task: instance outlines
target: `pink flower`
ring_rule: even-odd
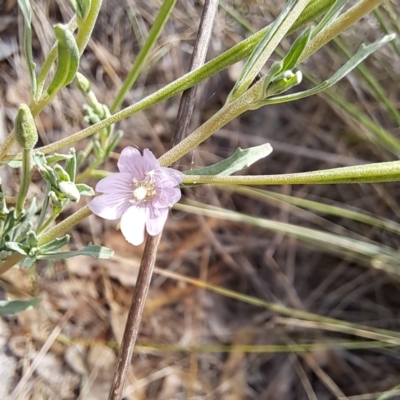
[[[93,213],[103,218],[111,220],[120,219],[120,228],[127,241],[134,245],[140,245],[144,240],[145,230],[152,236],[158,235],[162,230],[167,219],[169,208],[181,198],[181,191],[177,186],[183,181],[183,173],[170,168],[161,167],[150,150],[145,149],[142,156],[138,150],[128,146],[121,153],[118,163],[119,172],[105,178],[98,182],[95,190],[104,194],[93,199],[88,206]]]

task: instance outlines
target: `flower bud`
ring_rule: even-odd
[[[73,182],[63,181],[58,184],[58,188],[64,195],[66,197],[71,200],[75,202],[78,202],[80,198],[80,194],[79,191]]]
[[[15,130],[14,132],[17,143],[24,149],[32,149],[36,144],[38,140],[38,135],[34,120],[34,119],[29,108],[26,104],[21,104],[18,111],[15,121]]]
[[[77,87],[82,93],[86,94],[90,92],[91,88],[90,83],[87,78],[83,75],[81,73],[77,72],[75,78],[75,82]]]

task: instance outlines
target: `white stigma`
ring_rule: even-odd
[[[147,195],[147,189],[144,187],[142,186],[138,186],[133,192],[133,196],[134,194],[135,199],[140,201],[146,199]]]

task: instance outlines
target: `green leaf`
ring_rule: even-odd
[[[12,315],[32,308],[37,306],[40,302],[41,298],[37,297],[26,300],[1,300],[0,303],[0,316],[8,315]]]
[[[34,248],[38,246],[38,240],[35,232],[33,231],[29,231],[27,234],[27,243],[30,249]]]
[[[36,261],[36,257],[28,257],[30,256],[26,257],[19,263],[20,266],[24,268],[28,268],[32,267],[32,266]]]
[[[312,33],[312,37],[314,37],[323,29],[336,19],[336,18],[340,13],[344,6],[346,4],[348,0],[337,0],[321,20],[313,31]]]
[[[8,249],[12,250],[22,255],[23,255],[27,256],[29,253],[29,246],[23,245],[17,242],[6,242],[5,245]]]
[[[19,218],[18,222],[16,223],[15,230],[15,238],[19,241],[20,241],[25,238],[25,234],[32,229],[33,221],[33,216],[36,214],[37,210],[37,201],[36,197],[33,197],[30,205],[27,211],[22,214]]]
[[[297,65],[298,61],[301,56],[311,37],[313,31],[311,28],[307,28],[307,29],[303,31],[301,35],[297,38],[291,47],[289,51],[283,60],[282,65],[282,71],[286,71],[292,69]]]
[[[121,130],[118,130],[115,134],[110,141],[110,142],[105,151],[106,155],[109,155],[110,152],[114,151],[119,142],[122,138],[124,134],[125,133]]]
[[[264,98],[266,98],[280,94],[301,83],[302,79],[302,74],[299,70],[294,74],[290,71],[286,71],[282,74],[280,79],[275,79],[268,87],[264,94]]]
[[[84,21],[88,15],[91,5],[91,0],[70,0],[70,2],[74,10],[77,15],[79,20]]]
[[[54,167],[54,170],[58,177],[61,181],[69,182],[70,181],[70,177],[68,173],[58,164],[57,163]]]
[[[73,148],[72,147],[69,151],[69,158],[66,163],[65,166],[66,171],[68,174],[71,181],[73,182],[75,181],[77,164],[76,154],[76,150]]]
[[[95,193],[93,189],[89,186],[85,184],[79,183],[81,184],[76,184],[76,187],[81,195],[86,196],[93,196]]]
[[[185,175],[218,175],[227,176],[244,169],[250,166],[257,161],[268,156],[273,150],[270,144],[264,144],[262,145],[243,150],[239,147],[232,156],[216,164],[203,168],[184,172]]]
[[[22,167],[22,161],[18,160],[9,160],[11,161],[6,161],[6,163],[9,167],[13,168],[18,169]]]
[[[2,186],[2,182],[0,177],[0,215],[3,215],[8,213],[7,205],[6,204],[5,197],[3,193]]]
[[[114,253],[113,250],[106,247],[95,245],[90,244],[83,249],[67,252],[61,252],[57,253],[49,252],[45,254],[42,254],[37,257],[39,259],[62,259],[74,257],[79,255],[83,255],[101,259],[108,259],[112,257]]]
[[[268,59],[300,15],[309,2],[309,0],[289,0],[278,17],[273,24],[270,25],[270,28],[263,38],[259,42],[250,56],[239,78],[229,96],[227,101],[230,102],[235,100],[243,94],[249,87]]]
[[[79,64],[79,50],[75,38],[66,25],[58,24],[54,26],[54,31],[58,41],[58,48],[57,46],[58,55],[57,68],[52,80],[47,89],[48,96],[51,96],[63,87],[67,86],[73,79],[77,71]]]
[[[75,184],[76,183],[66,181],[62,181],[58,183],[58,188],[63,195],[74,202],[78,202],[80,199],[80,193]]]
[[[55,239],[50,242],[43,245],[39,247],[40,254],[45,254],[55,252],[64,246],[68,244],[70,240],[70,236],[69,235],[65,235],[64,237],[58,238]]]
[[[29,0],[18,0],[18,4],[24,18],[24,53],[27,65],[31,83],[31,92],[34,97],[36,93],[36,78],[35,69],[36,65],[33,61],[32,48],[32,40],[31,17],[31,8]]]
[[[298,93],[273,98],[258,102],[257,103],[257,108],[264,106],[264,105],[277,104],[298,100],[322,92],[335,84],[350,72],[367,57],[381,47],[395,38],[395,34],[385,36],[380,40],[367,46],[362,44],[356,54],[330,78],[322,83],[311,89]]]
[[[61,161],[70,160],[73,156],[70,154],[65,154],[53,153],[55,154],[46,157],[46,160],[48,165],[51,164]],[[71,148],[70,150],[72,150]]]

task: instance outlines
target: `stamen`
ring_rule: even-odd
[[[146,201],[152,199],[156,194],[155,180],[151,179],[148,178],[142,181],[138,181],[135,177],[132,181],[134,185],[133,196],[134,198],[129,202],[133,203]]]

